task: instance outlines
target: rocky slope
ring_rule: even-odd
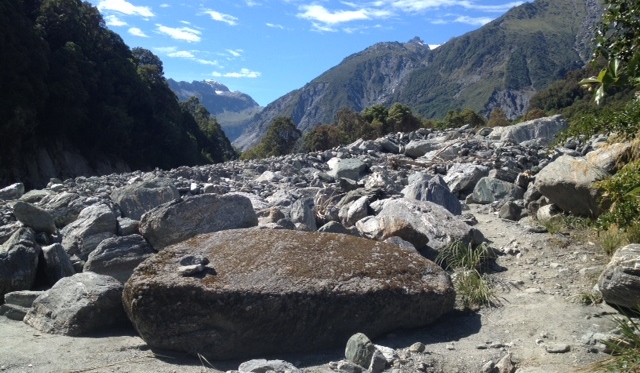
[[[531,95],[555,80],[563,78],[566,72],[583,66],[589,60],[594,26],[599,18],[601,6],[598,0],[579,2],[571,0],[537,0],[514,8],[501,17],[477,30],[451,40],[432,51],[417,38],[405,43],[380,43],[347,58],[303,87],[287,94],[267,106],[264,111],[252,119],[250,125],[233,144],[245,150],[257,143],[272,120],[278,116],[290,116],[301,130],[306,131],[318,124],[330,124],[339,108],[348,107],[358,112],[367,107],[376,104],[390,105],[397,102],[410,106],[415,113],[427,117],[443,118],[449,110],[469,108],[488,117],[494,107],[501,107],[510,119],[526,113]]]
[[[554,133],[567,125],[559,116],[505,128],[492,129],[420,130],[352,144],[327,151],[254,161],[52,181],[45,189],[25,192],[18,183],[0,190],[0,291],[5,297],[2,312],[13,319],[23,320],[41,332],[2,318],[0,328],[11,343],[0,344],[0,368],[7,372],[81,369],[145,371],[195,371],[205,368],[176,351],[215,357],[211,371],[265,372],[238,361],[227,361],[204,344],[234,345],[232,357],[281,357],[296,364],[271,370],[309,373],[362,372],[362,368],[341,355],[345,340],[326,352],[314,349],[314,336],[370,331],[375,341],[373,372],[403,373],[418,372],[566,372],[607,356],[602,341],[610,338],[612,309],[606,306],[585,307],[576,301],[590,292],[608,259],[590,238],[547,234],[534,217],[548,219],[561,201],[566,201],[583,181],[575,177],[614,172],[616,160],[630,148],[627,144],[608,146],[604,137],[566,144],[569,148],[546,149]],[[499,307],[472,312],[460,303],[453,309],[449,276],[427,260],[455,240],[477,245],[486,240],[498,256],[487,270],[499,296]],[[600,278],[599,284],[606,301],[611,288],[618,295],[626,282]],[[113,338],[75,339],[59,335],[99,335],[110,322],[124,329],[108,329]],[[270,344],[254,348],[242,343],[242,336],[262,331],[258,337]],[[566,165],[554,177],[538,178],[559,161]],[[121,319],[125,311],[145,340],[139,339]],[[148,335],[150,329],[171,334],[160,343]],[[318,309],[340,316],[335,319],[318,317]],[[376,319],[374,309],[396,315]],[[282,339],[295,333],[295,347]],[[158,317],[159,313],[179,321],[174,323]],[[124,291],[124,310],[121,298],[112,295]],[[311,351],[299,356],[287,351]],[[211,300],[197,306],[197,299]]]

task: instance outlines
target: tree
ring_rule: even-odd
[[[507,126],[510,124],[506,117],[505,113],[499,107],[495,107],[491,112],[489,120],[487,124],[490,127],[503,126]]]
[[[300,131],[289,117],[276,117],[271,123],[264,137],[257,146],[242,154],[241,159],[247,159],[262,158],[285,155],[290,153],[302,135]]]
[[[306,151],[317,151],[330,149],[345,143],[345,134],[337,127],[333,125],[321,125],[316,127],[311,131],[304,135],[303,140],[303,145]]]
[[[592,90],[596,87],[595,99],[597,103],[601,103],[606,91],[612,86],[631,83],[635,85],[640,85],[640,18],[638,14],[640,7],[637,0],[603,0],[605,11],[597,30],[595,39],[597,44],[593,60],[594,64],[600,58],[606,59],[606,65],[597,76],[585,79],[580,82],[585,88]]]
[[[410,132],[416,130],[421,127],[421,121],[413,115],[411,110],[408,106],[398,103],[394,103],[388,112],[387,125],[384,129],[384,133],[399,132]]]

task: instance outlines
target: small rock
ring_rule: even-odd
[[[568,344],[558,343],[548,343],[550,344],[546,344],[545,349],[548,353],[565,353],[570,351],[570,347]]]
[[[424,352],[426,347],[423,343],[419,342],[416,342],[409,347],[409,351],[413,352],[418,353]]]

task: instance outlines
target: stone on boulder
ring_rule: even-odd
[[[599,279],[598,286],[604,300],[608,303],[632,309],[637,309],[640,305],[640,244],[630,244],[619,249],[615,252]]]
[[[158,207],[143,215],[140,225],[140,233],[145,237],[155,250],[161,250],[167,246],[190,238],[199,234],[231,229],[252,227],[258,225],[258,219],[250,200],[244,196],[234,195],[219,195],[205,194],[167,203]]]
[[[35,281],[39,258],[41,251],[35,240],[35,236],[33,230],[29,228],[19,228],[0,248],[0,297],[3,297],[7,293],[20,290],[31,290]]]
[[[426,201],[413,201],[402,198],[400,199],[390,199],[382,201],[382,207],[378,215],[368,217],[357,222],[356,226],[363,236],[380,240],[384,240],[392,236],[397,236],[411,243],[419,250],[428,243],[431,248],[437,251],[446,246],[457,241],[467,244],[478,245],[484,241],[483,235],[476,229],[466,224],[443,207],[434,203]]]
[[[555,204],[563,210],[575,215],[586,216],[597,216],[600,212],[598,197],[599,192],[594,188],[589,188],[593,183],[607,177],[608,173],[602,169],[593,165],[583,158],[578,158],[566,155],[563,155],[545,167],[536,175],[535,186],[550,202]]]
[[[421,256],[408,253],[393,245],[341,234],[279,230],[240,229],[201,235],[169,247],[140,264],[125,285],[123,300],[125,309],[141,337],[152,347],[184,351],[215,359],[227,359],[286,352],[311,351],[343,345],[350,336],[359,331],[375,337],[398,328],[409,328],[429,324],[453,308],[455,294],[449,276],[439,267]],[[181,259],[188,255],[201,256],[210,260],[203,271],[193,276],[184,276],[179,273]]]
[[[53,217],[46,211],[27,202],[17,201],[13,207],[13,213],[17,220],[21,222],[26,226],[30,227],[36,232],[43,232],[53,234],[57,231]]]
[[[36,298],[31,309],[25,317],[24,322],[42,332],[72,336],[76,336],[96,331],[127,325],[126,317],[121,302],[122,284],[114,278],[90,272],[86,272],[63,278],[43,294]]]
[[[522,199],[525,191],[521,188],[512,183],[501,180],[488,177],[481,178],[476,185],[471,196],[473,202],[481,204],[487,204],[504,199],[510,199],[514,200],[518,199]]]
[[[68,255],[65,251],[61,244],[53,244],[42,248],[45,272],[47,282],[51,287],[62,278],[71,276],[76,273],[72,263]]]
[[[113,277],[123,283],[127,281],[137,266],[143,261],[155,253],[155,252],[142,236],[138,235],[130,235],[130,236],[110,238],[102,241],[94,251],[90,253],[86,262],[83,267],[83,271],[89,271]]]
[[[115,214],[110,207],[101,203],[84,208],[79,214],[78,219],[64,227],[61,231],[63,237],[62,244],[66,251],[70,256],[75,255],[85,261],[88,256],[98,245],[102,240],[115,236],[117,232],[117,219]]]
[[[126,186],[116,190],[111,193],[111,199],[119,205],[123,216],[135,220],[139,220],[144,213],[160,205],[180,198],[179,192],[171,180],[162,178],[150,180]]]

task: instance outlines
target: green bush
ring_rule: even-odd
[[[624,166],[617,174],[608,179],[595,183],[593,187],[600,188],[603,192],[601,205],[606,206],[610,206],[607,212],[601,215],[596,222],[599,229],[607,229],[614,224],[620,228],[624,229],[640,222],[640,161],[632,161]]]

